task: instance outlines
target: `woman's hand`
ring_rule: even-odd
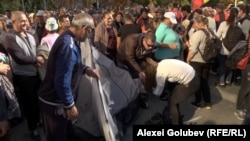
[[[0,64],[0,73],[7,75],[8,71],[10,70],[10,66],[8,64],[4,64],[2,61]]]
[[[146,78],[144,77],[146,77],[144,72],[140,72],[139,74],[139,78],[142,82],[143,83],[144,83]]]

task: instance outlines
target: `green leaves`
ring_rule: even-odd
[[[7,10],[12,10],[10,11],[20,10],[24,11],[25,10],[27,12],[35,12],[40,9],[43,9],[44,11],[44,1],[46,2],[46,5],[48,10],[52,9],[56,9],[56,8],[52,2],[50,1],[52,0],[4,0],[0,0],[0,13],[4,13],[6,9]]]

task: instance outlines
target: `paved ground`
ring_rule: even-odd
[[[212,109],[208,109],[210,110],[204,108],[198,109],[194,107],[189,103],[193,101],[194,97],[191,97],[186,101],[180,104],[181,112],[184,116],[184,124],[206,125],[241,125],[242,121],[238,120],[234,114],[235,106],[235,102],[237,97],[238,89],[239,91],[239,86],[235,85],[229,86],[231,87],[222,88],[218,88],[213,85],[216,83],[216,78],[215,76],[211,76],[209,80],[212,100]],[[156,112],[161,112],[162,108],[166,105],[166,103],[161,101],[159,102],[158,98],[154,96],[151,96],[150,107],[150,108],[145,110],[141,110],[137,117],[133,123],[134,124],[145,124],[143,123]],[[132,141],[132,125],[128,130],[126,135],[125,136],[122,141]]]
[[[190,102],[193,100],[193,97],[189,98],[188,100],[180,104],[181,111],[184,115],[184,121],[186,125],[190,123],[200,125],[235,125],[239,125],[243,123],[236,118],[234,114],[236,97],[239,89],[239,86],[232,85],[232,86],[224,88],[225,89],[215,87],[214,85],[216,80],[214,76],[211,76],[209,80],[212,98],[212,109],[209,110],[205,109],[197,109],[191,106]],[[161,112],[162,108],[166,105],[166,102],[160,100],[156,97],[152,95],[150,98],[150,109],[141,109],[134,120],[133,124],[142,124],[150,118],[153,114],[157,112]],[[12,137],[11,141],[32,141],[29,137],[29,133],[25,124],[27,124],[24,122],[12,129]],[[132,124],[128,129],[126,134],[122,141],[132,141]],[[40,129],[40,130],[42,134],[42,129]]]

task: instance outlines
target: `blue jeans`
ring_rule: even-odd
[[[218,70],[218,74],[220,78],[220,84],[225,84],[225,80],[227,82],[231,82],[232,78],[232,71],[228,70],[225,69],[225,63],[227,59],[227,55],[223,55],[219,54],[218,57],[218,61],[219,65]]]

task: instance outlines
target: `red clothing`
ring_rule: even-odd
[[[218,22],[220,21],[220,22],[223,22],[221,21],[220,20],[220,18],[219,13],[217,13],[214,18],[215,18],[215,21]],[[226,11],[224,11],[225,19],[226,21],[228,19],[229,15],[230,14]]]
[[[140,16],[137,21],[136,23],[140,26],[143,33],[147,31],[149,28],[149,18],[144,18],[141,16]]]
[[[176,15],[177,22],[180,23],[182,20],[183,16],[182,12],[177,9],[173,9],[172,13],[173,11]]]

